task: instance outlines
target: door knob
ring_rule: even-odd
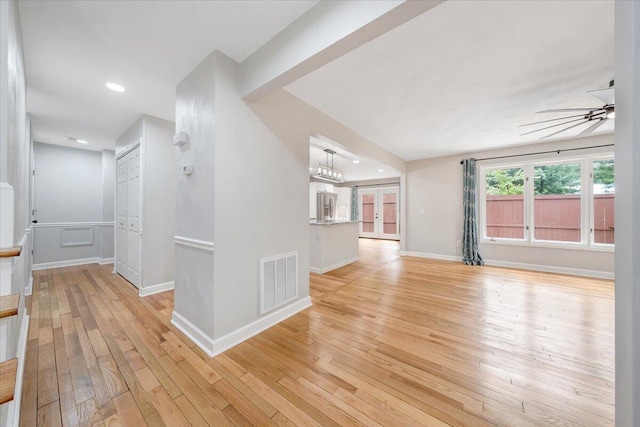
[[[37,221],[39,220],[32,220],[32,224],[33,222],[34,224],[39,222]]]

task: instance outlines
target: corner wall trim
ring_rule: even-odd
[[[209,252],[214,252],[214,242],[199,240],[185,237],[181,236],[174,236],[174,243],[177,245],[189,247]]]
[[[360,258],[356,257],[355,258],[344,261],[321,269],[312,267],[308,267],[310,272],[322,275],[328,272],[347,265],[358,261],[359,259]]]
[[[44,263],[33,264],[32,269],[33,271],[54,268],[73,266],[79,265],[99,263],[100,258],[94,257],[95,258],[90,258],[70,260],[50,262]]]
[[[101,265],[112,264],[115,262],[115,258],[111,257],[113,258],[100,258],[98,259],[98,263]]]
[[[213,357],[214,340],[174,310],[172,313],[171,323],[179,330],[183,333],[205,352],[209,357]]]
[[[30,317],[25,314],[22,319],[18,341],[16,355],[18,359],[18,366],[16,376],[16,381],[14,391],[14,400],[8,403],[9,407],[6,426],[18,427],[20,419],[20,412],[21,402],[26,356],[27,341]]]
[[[139,289],[139,297],[143,297],[162,292],[174,289],[174,281],[170,281],[168,282],[162,283],[145,287]]]
[[[258,334],[263,331],[309,307],[312,305],[310,296],[294,301],[294,302],[276,311],[270,313],[232,332],[214,340],[189,322],[179,314],[173,311],[171,323],[191,339],[197,345],[211,357],[215,356]]]
[[[33,276],[30,272],[30,276],[27,284],[25,290],[25,296],[29,296],[32,295],[33,281]]]
[[[590,277],[614,280],[614,273],[603,271],[590,270],[573,268],[544,265],[513,262],[496,260],[489,260],[485,259],[485,265],[490,266],[502,267],[527,270],[555,273],[572,275]],[[400,256],[411,256],[416,257],[450,261],[462,261],[462,257],[409,251],[400,252]]]

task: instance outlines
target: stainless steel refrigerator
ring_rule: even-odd
[[[331,221],[336,220],[337,212],[337,204],[338,194],[334,193],[326,192],[317,192],[317,221]]]

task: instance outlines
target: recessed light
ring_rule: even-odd
[[[76,142],[82,144],[87,144],[88,142],[86,140],[78,139],[77,138]]]
[[[354,162],[352,163],[356,164],[360,163],[360,160],[356,160],[358,159],[352,161]]]
[[[106,85],[106,87],[116,92],[120,92],[119,93],[125,92],[125,88],[122,86],[118,84],[111,82],[107,82]]]
[[[309,171],[313,171],[315,169],[313,167],[309,167]]]
[[[378,169],[378,172],[382,173],[383,171],[384,173],[384,169]]]

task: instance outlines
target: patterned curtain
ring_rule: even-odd
[[[478,251],[478,230],[477,207],[476,178],[476,162],[474,158],[463,160],[463,199],[464,213],[463,242],[462,246],[463,252],[463,263],[467,265],[485,265]]]
[[[357,186],[353,186],[355,187],[352,187],[351,202],[351,220],[353,221],[357,221],[358,219],[358,199]]]

